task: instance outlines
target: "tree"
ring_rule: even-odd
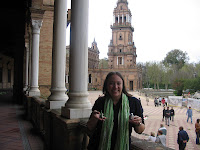
[[[172,50],[169,52],[167,54],[163,61],[163,62],[165,66],[174,66],[178,69],[177,70],[181,69],[184,65],[189,59],[189,56],[188,58],[187,53],[182,51],[178,49],[173,49],[175,50]]]
[[[180,79],[176,79],[173,83],[173,89],[175,89],[175,95],[180,96],[182,95],[182,92],[184,88],[184,81]]]
[[[150,62],[146,63],[146,79],[152,83],[154,84],[154,89],[156,89],[156,85],[158,90],[159,88],[159,84],[161,81],[161,75],[162,75],[160,67],[158,63],[154,62]],[[149,85],[149,82],[148,83]]]
[[[108,68],[108,59],[106,58],[102,58],[104,59],[100,59],[99,66],[99,68],[106,69]]]
[[[163,70],[162,75],[163,73],[162,78],[162,82],[165,86],[165,89],[168,89],[168,87],[171,82],[171,81],[173,74],[173,70],[168,67],[163,67]]]

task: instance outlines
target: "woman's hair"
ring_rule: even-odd
[[[111,72],[109,73],[108,73],[104,82],[103,89],[103,93],[104,95],[108,95],[109,93],[108,92],[107,85],[108,81],[112,75],[116,75],[120,77],[122,79],[123,85],[122,92],[127,96],[133,96],[127,92],[125,87],[125,83],[123,78],[121,74],[118,72]]]
[[[197,119],[197,123],[199,123],[200,119]]]

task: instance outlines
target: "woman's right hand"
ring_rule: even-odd
[[[101,117],[101,113],[99,111],[95,110],[92,112],[92,117],[98,120],[104,121],[106,118],[105,116]]]
[[[101,117],[101,113],[99,111],[95,110],[94,110],[91,115],[90,119],[88,120],[87,125],[88,129],[92,131],[96,126],[98,121],[99,120],[103,121],[107,118],[103,116],[104,117]]]

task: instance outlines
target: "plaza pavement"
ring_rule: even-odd
[[[200,145],[196,145],[196,141],[195,124],[197,118],[200,118],[200,113],[194,110],[193,111],[193,123],[192,125],[189,121],[187,124],[187,118],[186,114],[187,108],[183,107],[182,108],[178,107],[174,107],[175,113],[174,122],[170,122],[170,126],[165,125],[165,122],[162,121],[162,112],[163,108],[162,106],[156,107],[154,105],[154,100],[150,98],[150,100],[147,107],[146,98],[145,96],[141,95],[140,96],[138,92],[128,92],[131,94],[135,97],[140,98],[144,111],[144,116],[148,115],[147,119],[145,121],[145,129],[143,133],[144,134],[138,134],[133,131],[132,135],[140,139],[144,139],[145,141],[150,133],[150,132],[154,132],[156,135],[161,123],[167,128],[166,145],[168,147],[178,150],[177,137],[178,132],[180,126],[183,126],[184,130],[186,130],[188,134],[190,139],[188,143],[187,144],[186,150],[200,150]],[[89,99],[93,105],[98,96],[103,94],[101,91],[89,91]]]

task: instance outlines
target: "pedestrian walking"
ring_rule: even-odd
[[[160,143],[164,146],[166,146],[166,137],[160,129],[157,134],[159,135],[157,136],[155,141],[156,143]]]
[[[167,107],[167,110],[165,112],[165,121],[166,125],[168,125],[169,127],[170,123],[170,113],[171,113],[169,109],[169,107]]]
[[[149,101],[149,97],[147,95],[146,99],[147,105],[148,106]]]
[[[173,123],[174,120],[175,112],[173,108],[174,107],[171,107],[170,112],[170,121],[171,119]]]
[[[191,124],[192,122],[192,117],[193,115],[191,107],[189,105],[189,109],[188,109],[186,114],[187,116],[188,114],[187,123],[190,117],[191,120]]]
[[[189,141],[189,137],[186,131],[182,129],[184,128],[181,126],[180,125],[178,135],[177,142],[179,145],[179,150],[184,150],[188,141]]]
[[[162,121],[164,121],[165,115],[165,111],[166,111],[165,107],[163,107],[163,116]]]
[[[161,103],[162,99],[163,98],[159,97],[159,104],[161,107]]]
[[[168,98],[165,98],[165,106],[169,105],[168,104]]]
[[[165,104],[165,99],[163,98],[161,102],[162,102],[164,108]]]
[[[155,107],[158,106],[158,99],[156,98],[155,97],[154,102]]]
[[[200,144],[199,142],[200,134],[200,123],[199,125],[200,119],[197,119],[196,123],[195,124],[196,139],[196,144]]]

